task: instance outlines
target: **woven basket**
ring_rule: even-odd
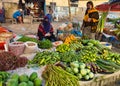
[[[11,42],[13,43],[9,43],[8,48],[10,52],[17,56],[21,55],[22,54],[23,54],[25,47],[25,46],[23,42]]]
[[[2,32],[4,33],[0,33],[0,38],[12,38],[13,37],[13,33],[11,32]]]

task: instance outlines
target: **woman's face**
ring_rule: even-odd
[[[90,9],[92,8],[92,5],[91,4],[87,4],[87,8]]]

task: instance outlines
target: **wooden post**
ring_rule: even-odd
[[[72,20],[71,11],[71,7],[70,0],[68,0],[68,4],[69,10],[69,18],[71,22]]]

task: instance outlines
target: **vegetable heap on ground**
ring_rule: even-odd
[[[48,52],[50,51],[42,52],[38,52],[35,57],[35,58],[28,63],[33,64],[39,64],[41,66],[49,64],[54,64],[59,61],[63,62],[66,65],[70,64],[70,63],[75,61],[82,62],[86,64],[90,67],[90,69],[93,73],[102,72],[108,71],[108,69],[104,70],[106,68],[99,67],[98,63],[96,61],[100,60],[98,59],[108,60],[115,63],[115,64],[119,66],[120,62],[120,54],[112,52],[112,50],[111,50],[105,46],[101,44],[100,43],[99,41],[90,39],[89,41],[88,39],[86,40],[79,39],[74,41],[73,41],[69,44],[64,44],[64,43],[56,47],[56,51],[54,52]],[[110,68],[115,70],[111,70],[113,71],[117,71],[118,67],[117,69],[114,69],[114,65],[113,67],[112,65],[113,68]]]
[[[52,47],[52,42],[50,40],[46,39],[41,41],[35,38],[28,37],[26,36],[22,36],[21,38],[16,41],[19,41],[24,42],[31,41],[37,43],[39,48],[44,49],[48,49]]]
[[[28,60],[26,57],[17,57],[11,53],[9,52],[0,52],[0,71],[4,71],[11,70],[15,69],[19,67],[23,67],[27,64]]]
[[[42,52],[38,52],[34,58],[33,60],[29,61],[29,64],[39,64],[39,66],[43,66],[47,64],[53,64],[57,62],[58,61],[60,61],[59,53],[57,52],[52,52],[44,51]]]
[[[67,72],[60,67],[58,66],[59,67],[52,65],[47,65],[44,71],[43,70],[42,76],[45,81],[45,86],[79,86],[78,78]]]
[[[18,75],[20,74],[14,73],[10,74],[9,78],[8,78],[6,82],[5,80],[2,84],[2,86],[42,86],[42,81],[38,76],[37,72],[32,72],[29,77],[27,74]]]

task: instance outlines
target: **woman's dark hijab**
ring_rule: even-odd
[[[50,31],[51,27],[51,25],[49,21],[48,17],[45,16],[43,20],[43,26],[46,33],[48,33]]]

